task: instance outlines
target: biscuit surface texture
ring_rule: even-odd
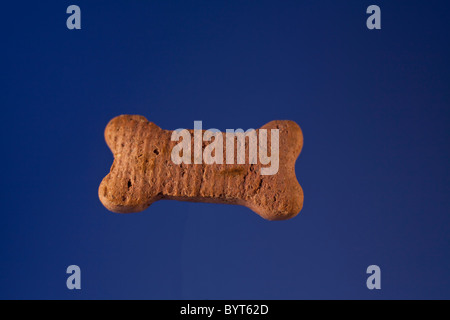
[[[98,191],[99,197],[104,206],[111,211],[119,213],[128,213],[142,211],[158,200],[163,199],[243,205],[251,209],[264,218],[270,220],[281,220],[291,218],[299,213],[303,205],[303,192],[295,176],[295,162],[302,148],[303,136],[300,128],[294,121],[271,121],[260,129],[279,129],[279,171],[272,175],[261,175],[261,168],[267,167],[260,163],[248,164],[249,146],[246,142],[246,164],[225,164],[193,164],[175,164],[171,158],[172,148],[180,142],[171,140],[172,131],[162,129],[142,116],[134,115],[121,115],[111,120],[105,130],[105,139],[114,156],[114,160],[109,173],[102,181]],[[226,153],[225,133],[222,133],[224,143],[223,150],[224,158]],[[203,149],[211,142],[203,142]],[[190,150],[194,150],[194,138]],[[193,137],[194,130],[188,130]],[[270,139],[268,139],[268,148],[270,151]]]

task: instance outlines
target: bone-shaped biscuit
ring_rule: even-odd
[[[303,204],[303,191],[295,177],[295,163],[303,144],[303,135],[298,125],[292,121],[271,121],[260,129],[279,129],[279,171],[272,175],[262,175],[260,169],[264,167],[259,161],[255,164],[249,164],[248,142],[246,145],[246,159],[245,164],[211,164],[184,164],[175,164],[171,159],[171,151],[178,142],[171,140],[172,131],[164,130],[142,116],[134,115],[121,115],[111,120],[105,130],[105,139],[114,156],[114,161],[109,173],[102,181],[99,188],[99,197],[104,206],[111,211],[119,213],[128,213],[142,211],[156,201],[162,199],[244,205],[254,211],[262,217],[269,220],[281,220],[291,218],[299,213]],[[225,133],[221,133],[225,142]],[[270,145],[270,139],[268,138],[268,150]],[[223,155],[227,154],[225,146]],[[206,143],[202,141],[204,150]],[[192,136],[194,131],[189,130]]]

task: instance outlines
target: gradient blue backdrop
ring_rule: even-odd
[[[0,298],[77,299],[127,298],[152,299],[348,299],[450,298],[450,231],[449,170],[450,70],[449,3],[440,1],[98,1],[75,0],[69,1],[10,1],[1,5],[1,111],[2,166],[0,241]],[[165,129],[192,128],[194,120],[202,120],[205,128],[256,128],[273,119],[292,119],[300,125],[304,134],[304,147],[295,167],[305,194],[304,210],[294,219],[281,222],[267,222],[245,207],[160,201],[142,213],[123,215],[108,212],[98,200],[97,189],[113,160],[102,133],[109,119],[121,114],[141,114]],[[82,291],[71,291],[66,288],[66,267],[74,263],[82,267]],[[366,8],[373,3],[382,7],[382,30],[370,31],[366,28]],[[366,288],[366,267],[374,263],[382,267],[382,289],[371,291]],[[66,29],[66,8],[73,3],[81,6],[82,30]]]

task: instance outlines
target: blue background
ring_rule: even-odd
[[[449,170],[450,70],[449,3],[440,1],[73,1],[18,1],[1,4],[1,111],[2,166],[0,242],[0,298],[8,299],[383,299],[450,298],[450,231]],[[291,221],[267,222],[245,207],[160,200],[144,212],[127,215],[114,214],[104,209],[97,196],[98,186],[114,160],[104,141],[103,130],[110,119],[121,114],[141,114],[165,129],[192,128],[194,120],[202,120],[204,128],[253,128],[275,119],[294,119],[304,131],[304,148],[296,164],[296,175],[305,192],[304,210]],[[366,8],[373,3],[382,7],[382,30],[366,29]],[[66,289],[66,267],[72,264],[80,265],[82,290]],[[80,5],[82,30],[66,29],[66,8],[72,4]],[[366,289],[366,268],[373,264],[381,266],[381,290]]]

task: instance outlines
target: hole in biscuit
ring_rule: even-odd
[[[157,148],[156,147],[153,151],[154,154],[159,155],[159,149]]]
[[[132,185],[131,180],[128,180],[128,189],[130,189]]]

